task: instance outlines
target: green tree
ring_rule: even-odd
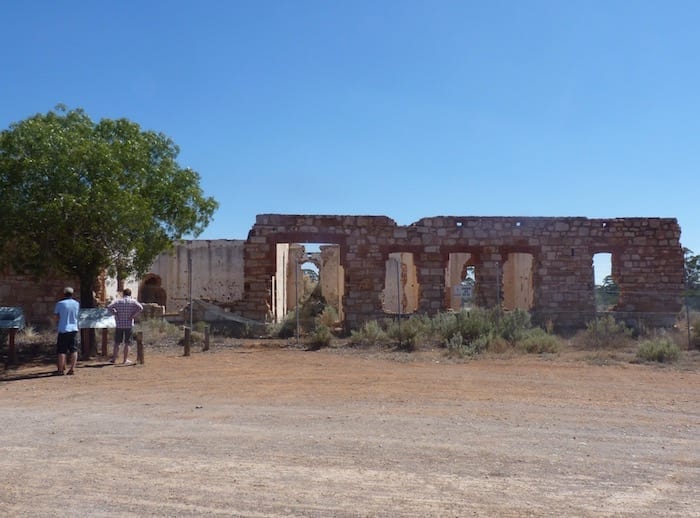
[[[186,234],[198,235],[205,229],[218,206],[214,198],[203,196],[198,173],[192,169],[180,167],[176,160],[180,149],[163,133],[142,130],[139,125],[126,119],[103,119],[96,123],[81,109],[69,110],[60,104],[56,109],[45,114],[38,114],[16,123],[0,133],[0,195],[3,217],[0,234],[4,246],[0,252],[0,267],[11,266],[14,271],[40,276],[59,273],[80,279],[82,307],[93,307],[92,289],[97,276],[105,270],[121,279],[133,274],[140,275],[152,264],[156,256]]]
[[[687,248],[684,248],[685,268],[685,279],[687,294],[688,306],[693,309],[700,309],[700,255],[693,255],[693,251]]]
[[[608,275],[603,280],[603,284],[595,287],[596,308],[600,311],[606,311],[611,309],[617,304],[620,295],[620,291],[619,287],[612,276]]]

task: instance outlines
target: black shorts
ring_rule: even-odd
[[[77,353],[78,351],[77,335],[77,331],[58,333],[57,342],[57,350],[58,354]]]
[[[130,345],[132,338],[132,328],[115,328],[115,345],[119,345],[123,341],[125,345]]]

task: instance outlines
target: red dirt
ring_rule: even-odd
[[[50,377],[50,366],[23,367],[0,376],[0,514],[11,516],[679,516],[700,516],[700,360],[674,367],[613,362],[605,366],[569,356],[489,358],[454,363],[437,350],[402,354],[332,349],[311,352],[240,342],[183,358],[178,348],[147,351],[145,365],[111,366],[98,360],[80,363],[76,376]]]

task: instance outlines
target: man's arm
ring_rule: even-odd
[[[131,317],[132,319],[139,315],[143,310],[143,306],[138,301],[134,300],[134,309],[133,309]]]

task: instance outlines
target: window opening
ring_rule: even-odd
[[[473,262],[473,258],[471,253],[463,252],[449,254],[447,267],[445,273],[446,309],[457,311],[464,309],[469,309],[475,306],[477,283],[477,269]]]
[[[607,252],[601,252],[593,255],[593,271],[595,290],[595,302],[597,311],[609,311],[614,309],[619,300],[620,294],[620,290],[612,272],[612,254]]]

